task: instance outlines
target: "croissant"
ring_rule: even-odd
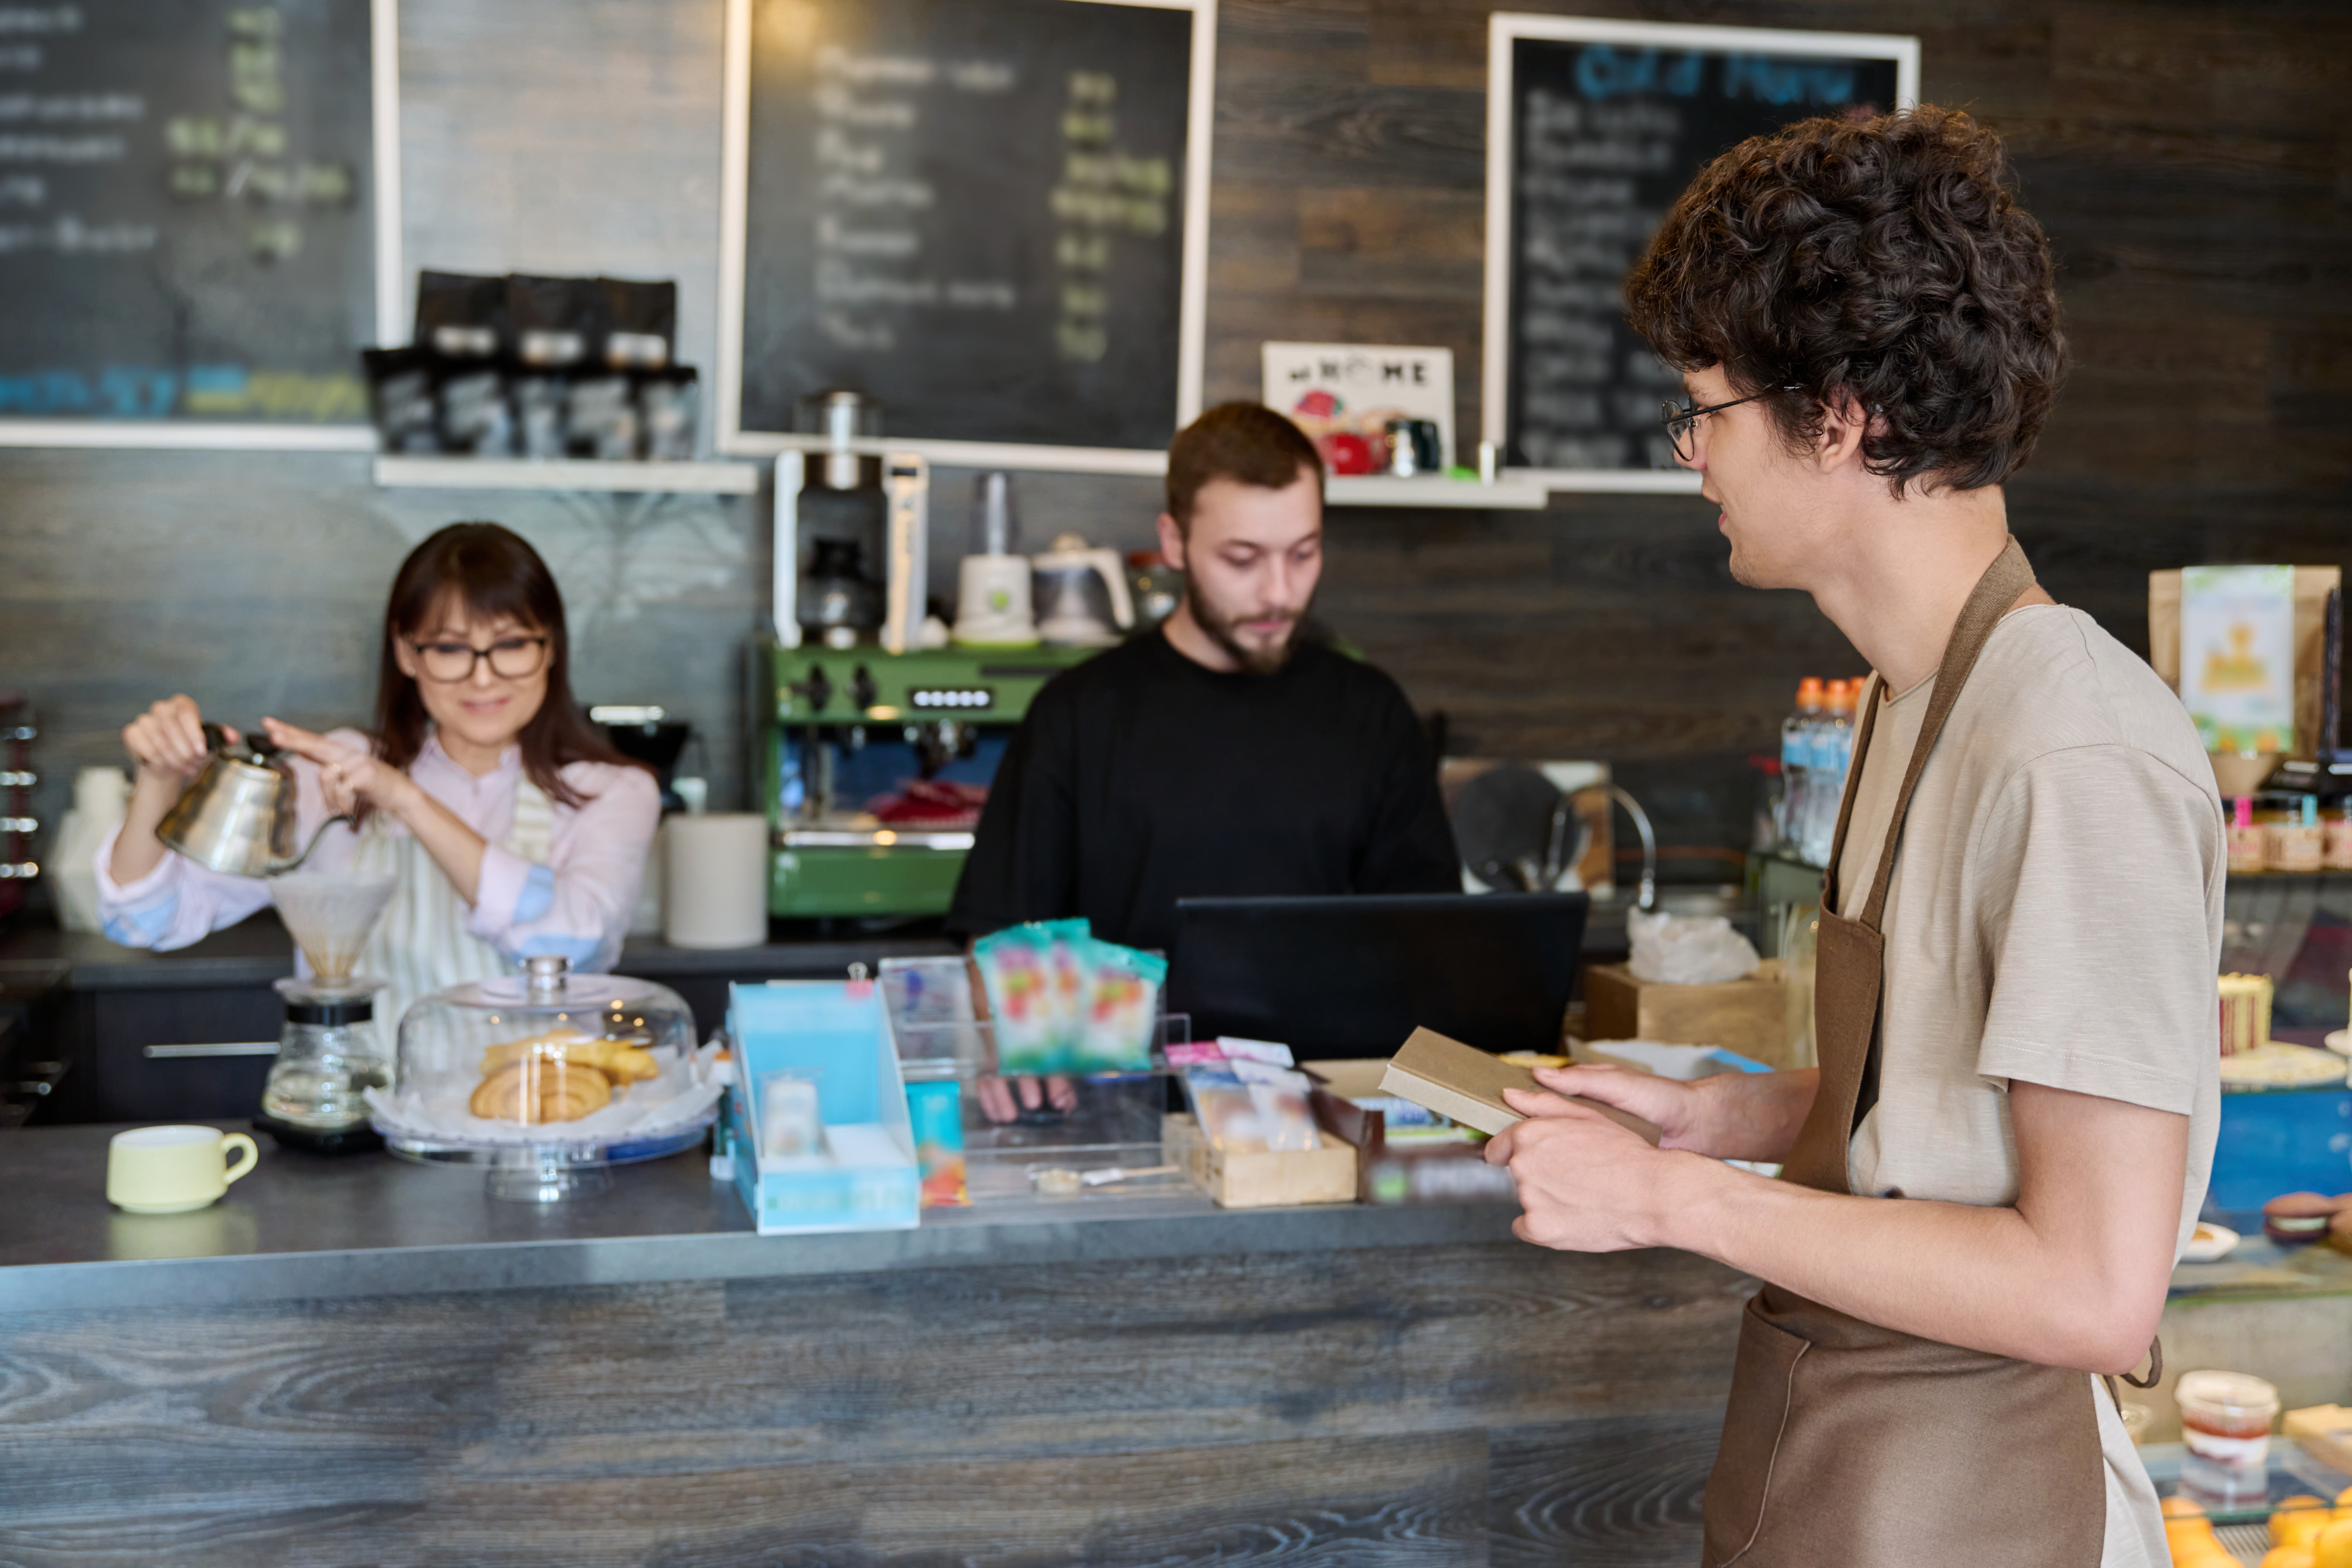
[[[569,1028],[489,1047],[482,1060],[480,1070],[487,1076],[526,1056],[564,1059],[598,1068],[617,1086],[649,1080],[658,1076],[659,1067],[650,1053],[633,1041],[594,1037]]]
[[[562,1058],[532,1056],[515,1060],[490,1074],[472,1093],[468,1108],[475,1116],[534,1124],[580,1120],[611,1102],[612,1081],[597,1068]]]

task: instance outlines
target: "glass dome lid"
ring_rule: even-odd
[[[568,973],[562,958],[531,958],[526,973],[467,983],[421,997],[400,1020],[394,1084],[371,1093],[372,1120],[393,1151],[415,1159],[474,1161],[502,1151],[558,1151],[567,1164],[596,1164],[654,1157],[691,1144],[713,1118],[721,1087],[697,1058],[693,1016],[681,997],[660,984],[623,976]]]

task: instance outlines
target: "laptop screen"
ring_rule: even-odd
[[[1420,1026],[1491,1052],[1559,1050],[1563,1017],[1573,990],[1589,901],[1584,893],[1187,899],[1177,903],[1177,935],[1168,983],[1169,1011],[1190,1014],[1194,1038],[1237,1036],[1286,1043],[1300,1059],[1389,1056]]]

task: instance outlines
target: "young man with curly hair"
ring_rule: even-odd
[[[1684,377],[1689,402],[1666,415],[1684,464],[1701,474],[1742,584],[1806,590],[1874,668],[1823,899],[1815,995],[1819,1069],[1678,1082],[1586,1067],[1538,1074],[1547,1087],[1631,1110],[1664,1129],[1659,1149],[1553,1094],[1516,1096],[1528,1119],[1488,1146],[1518,1181],[1526,1240],[1579,1251],[1671,1245],[1708,1255],[1765,1281],[1743,1320],[1724,1439],[1705,1499],[1706,1565],[1993,1563],[2153,1568],[2168,1557],[2154,1496],[2101,1374],[2128,1374],[2149,1356],[2175,1258],[2203,1200],[2219,1114],[2213,1016],[2224,867],[2222,815],[2209,764],[2181,706],[2140,658],[2039,588],[2008,530],[2002,484],[2030,456],[2065,363],[2048,244],[2011,194],[1999,139],[1963,114],[1926,108],[1859,124],[1820,119],[1735,147],[1706,169],[1670,213],[1626,288],[1633,324]],[[1723,1158],[1784,1163],[1777,1182],[1724,1165]]]

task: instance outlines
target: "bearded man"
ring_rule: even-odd
[[[1163,952],[1172,943],[1179,898],[1460,891],[1461,874],[1427,740],[1395,681],[1302,631],[1323,567],[1322,463],[1314,445],[1285,416],[1258,405],[1230,403],[1206,411],[1171,443],[1159,534],[1165,560],[1185,573],[1186,600],[1162,626],[1055,678],[1037,696],[1001,763],[948,919],[951,930],[972,936],[1020,921],[1085,916],[1103,939]]]

